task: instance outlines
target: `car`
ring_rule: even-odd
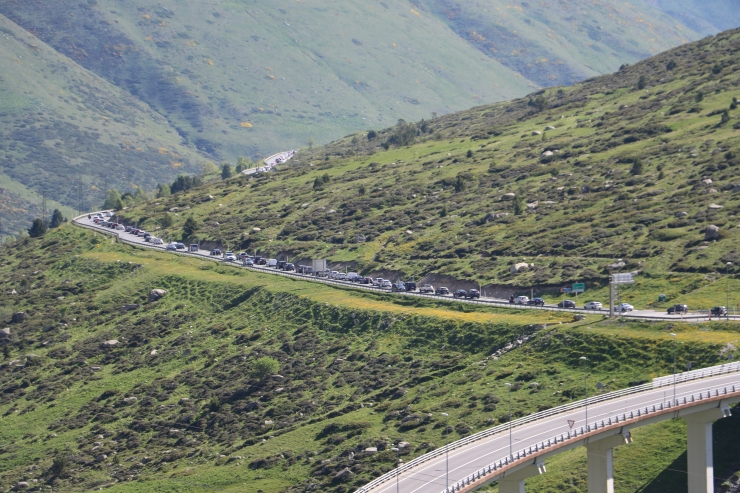
[[[525,296],[518,296],[513,299],[513,303],[517,304],[521,304],[524,305],[529,304],[529,297]]]
[[[218,256],[222,254],[221,250],[217,248],[213,249],[212,249],[209,254],[212,256]]]
[[[250,267],[254,265],[254,261],[250,258],[247,257],[242,260],[243,265],[246,266],[250,266]]]
[[[529,305],[538,306],[544,306],[545,302],[544,299],[543,299],[539,297],[535,297],[537,298],[530,299],[527,304]]]
[[[197,244],[190,244],[189,247],[189,251],[191,252],[195,252],[199,251],[199,245]]]
[[[288,271],[295,271],[295,267],[293,263],[286,263],[283,269],[283,270]]]
[[[416,282],[413,281],[409,282],[404,282],[406,291],[413,292],[414,292],[417,290],[417,286]]]
[[[150,240],[151,243],[155,245],[163,245],[164,243],[164,242],[161,238],[151,237]]]
[[[267,265],[267,259],[265,258],[260,258],[257,260],[255,260],[255,264],[258,265]]]
[[[373,285],[377,286],[381,286],[384,280],[383,278],[375,278],[373,281]]]
[[[392,284],[390,280],[383,280],[380,285],[381,288],[392,288]]]
[[[454,291],[456,292],[452,295],[456,298],[466,298],[467,296],[467,291],[462,289],[458,289],[460,290]]]
[[[172,244],[167,244],[165,247],[166,250],[175,250],[177,249],[175,245],[171,243]]]
[[[435,291],[435,287],[429,284],[425,284],[419,288],[419,292],[422,293],[426,293],[433,294]]]
[[[286,265],[287,261],[282,261],[278,260],[276,267],[278,269],[279,269],[283,270],[285,265]]]
[[[584,309],[589,309],[598,310],[602,309],[603,306],[601,302],[595,301],[589,301],[591,302],[587,302],[584,306]]]
[[[177,242],[172,243],[174,244],[177,250],[183,250],[185,249],[185,245],[183,243]]]
[[[435,290],[435,294],[444,296],[445,295],[449,295],[450,293],[449,289],[446,287],[441,287]]]
[[[556,305],[560,308],[576,308],[576,303],[572,300],[564,300],[560,302]]]
[[[268,259],[266,264],[268,268],[269,267],[276,268],[278,264],[278,260],[276,259]]]
[[[359,282],[362,284],[368,285],[372,285],[373,283],[373,279],[370,277],[365,277]]]
[[[236,255],[239,260],[242,260],[248,256],[249,255],[245,252],[240,252]]]
[[[236,256],[230,251],[228,251],[223,254],[224,261],[236,261]]]
[[[121,231],[125,231],[125,227],[124,226],[119,224],[116,228],[116,230]]]
[[[352,282],[356,282],[357,278],[360,277],[356,272],[348,272],[346,275],[348,280]]]
[[[397,281],[399,282],[393,284],[391,288],[393,292],[405,292],[406,290],[405,283],[400,281]]]
[[[670,314],[688,313],[688,306],[684,304],[677,304],[668,308],[667,313]]]
[[[634,310],[634,306],[628,303],[619,303],[619,304],[615,306],[615,311],[620,312],[625,312],[632,311]]]
[[[714,316],[726,316],[728,315],[728,311],[726,307],[722,306],[714,306],[710,311],[711,315]]]
[[[475,298],[479,299],[480,297],[480,292],[476,289],[470,289],[467,294],[467,298],[473,299]]]

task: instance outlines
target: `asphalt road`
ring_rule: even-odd
[[[472,300],[453,298],[453,296],[427,295],[415,292],[413,293],[392,293],[397,295],[426,297],[434,299],[479,304],[484,304],[503,308],[522,309],[547,309],[560,311],[556,304],[548,304],[541,306],[510,304],[509,300],[489,297],[482,297],[478,300]],[[648,320],[686,320],[701,321],[708,320],[708,315],[692,312],[686,314],[668,315],[665,311],[647,310],[635,310],[631,312],[623,312],[621,317]],[[75,219],[78,224],[109,233],[118,234],[120,238],[127,242],[145,247],[164,250],[165,245],[152,245],[144,241],[144,239],[122,231],[117,231],[97,225],[86,216]],[[316,282],[329,282],[324,278],[317,278],[313,276],[281,271],[263,266],[252,266],[251,269],[273,274],[281,274]],[[345,281],[332,280],[330,284],[355,289],[363,289],[391,293],[390,289],[383,289],[371,286]],[[581,304],[575,309],[570,308],[563,311],[586,314],[595,313],[608,316],[609,312],[608,307],[600,310],[585,310]],[[187,252],[180,250],[171,253],[188,254],[199,257],[213,260],[217,257],[210,256],[209,251]],[[740,320],[740,314],[721,318],[732,320]],[[582,297],[582,304],[590,300],[586,297]],[[240,262],[230,262],[238,266],[242,266]]]
[[[581,408],[536,421],[526,425],[515,427],[511,430],[511,442],[508,430],[448,452],[448,457],[441,455],[401,474],[399,478],[399,491],[403,493],[440,493],[446,486],[448,473],[450,485],[487,466],[510,455],[561,434],[566,434],[571,430],[568,420],[574,421],[573,429],[579,429],[585,426],[586,410]],[[588,406],[588,423],[593,424],[640,408],[669,403],[673,398],[673,387],[669,385],[664,387]],[[675,389],[677,399],[711,389],[735,386],[740,390],[740,373],[731,373],[678,384]],[[365,490],[369,493],[396,493],[396,480],[392,479],[374,488]],[[507,402],[503,399],[498,406],[508,406]],[[456,423],[452,420],[449,425],[454,427]]]

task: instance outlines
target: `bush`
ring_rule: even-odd
[[[31,228],[28,229],[29,236],[33,238],[42,237],[47,232],[47,228],[42,219],[36,218],[33,222]]]
[[[276,359],[269,357],[261,357],[254,362],[252,369],[252,375],[259,380],[262,380],[269,376],[277,373],[279,369],[279,363]]]

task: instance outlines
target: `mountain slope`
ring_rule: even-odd
[[[296,259],[326,258],[390,278],[407,277],[465,281],[469,287],[482,284],[545,288],[585,280],[594,288],[604,287],[609,265],[621,258],[627,259],[628,269],[646,271],[658,277],[634,292],[641,304],[653,303],[660,291],[679,298],[704,285],[709,291],[692,299],[704,307],[723,289],[709,273],[737,269],[739,186],[737,168],[740,163],[740,110],[732,100],[740,98],[740,29],[672,50],[609,75],[567,88],[552,88],[515,101],[476,108],[418,124],[402,125],[378,132],[356,134],[309,153],[302,153],[277,173],[236,179],[172,196],[153,209],[150,205],[124,212],[125,218],[153,227],[164,212],[174,207],[192,206],[189,212],[200,224],[196,237],[267,255],[286,255]],[[179,238],[186,214],[179,215],[166,235]],[[511,265],[524,261],[532,266],[512,274]],[[682,279],[669,273],[694,273]]]
[[[3,202],[4,233],[17,233],[25,228],[31,211],[40,216],[40,196],[44,193],[57,204],[77,209],[82,198],[83,210],[100,204],[105,188],[115,186],[128,190],[134,184],[151,190],[159,181],[167,181],[177,174],[199,172],[201,158],[192,150],[181,146],[179,137],[161,116],[139,101],[112,85],[83,69],[0,15],[0,65],[5,68],[0,72],[0,174],[0,188],[14,196],[12,210],[7,202]]]
[[[737,7],[737,3],[732,0],[650,0],[650,4],[674,17],[682,24],[699,33],[706,35],[714,34],[719,31],[740,27],[740,12]]]

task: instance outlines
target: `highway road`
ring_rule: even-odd
[[[724,389],[733,394],[728,400],[740,401],[740,365],[734,364],[733,372],[676,384],[675,398],[680,405],[667,408],[674,399],[674,392],[670,377],[662,379],[664,386],[626,395],[542,418],[526,424],[512,427],[511,434],[504,424],[502,431],[462,446],[451,446],[446,455],[442,446],[437,456],[401,473],[398,477],[399,491],[403,493],[439,493],[463,478],[482,470],[492,464],[513,459],[525,449],[533,449],[531,457],[537,457],[533,450],[537,447],[541,453],[547,453],[548,446],[542,447],[549,440],[553,447],[558,443],[567,443],[569,434],[575,433],[579,436],[585,431],[586,417],[593,433],[597,433],[593,425],[598,422],[600,429],[608,428],[609,419],[615,426],[617,418],[624,417],[625,426],[630,426],[630,419],[636,421],[638,409],[651,411],[656,405],[655,415],[661,415],[665,420],[674,417],[684,398],[691,400],[691,396],[709,390],[719,389],[720,398]],[[393,493],[397,492],[395,475],[392,471],[382,484],[359,489],[362,493]],[[643,411],[640,417],[651,416]],[[507,406],[503,399],[499,406]],[[638,420],[631,427],[640,426]],[[573,441],[583,440],[574,436]],[[457,423],[449,422],[452,427]],[[695,399],[697,406],[701,402]],[[659,408],[665,410],[660,414]]]
[[[478,300],[458,299],[450,295],[446,296],[422,294],[417,292],[391,293],[390,289],[350,282],[320,278],[314,276],[282,271],[264,266],[253,266],[247,268],[267,273],[281,275],[303,279],[307,281],[327,283],[350,289],[360,289],[385,292],[389,294],[404,296],[414,296],[446,301],[479,304],[511,309],[533,309],[557,311],[565,311],[575,313],[609,315],[608,307],[600,310],[585,310],[581,304],[579,308],[560,309],[554,304],[547,304],[543,306],[538,306],[511,304],[508,300],[489,297],[482,297]],[[668,315],[665,311],[647,310],[633,310],[635,311],[622,313],[622,317],[635,319],[648,320],[704,321],[710,319],[706,313],[695,313]],[[96,224],[85,215],[74,219],[75,224],[106,233],[116,235],[125,242],[134,245],[161,250],[165,250],[165,245],[152,245],[141,238],[123,231],[117,231]],[[178,251],[169,251],[174,254],[188,255],[205,259],[224,261],[219,257],[209,256],[209,251],[201,250],[197,252]],[[731,320],[740,321],[740,314],[721,318]],[[224,262],[237,267],[242,267],[240,262]],[[591,300],[583,299],[584,303]]]

